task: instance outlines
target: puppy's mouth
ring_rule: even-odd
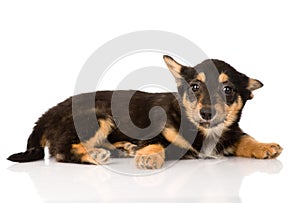
[[[207,122],[200,122],[199,124],[201,127],[208,128],[211,126],[211,122],[205,121]]]
[[[211,121],[201,121],[199,122],[199,126],[203,127],[204,128],[212,128],[217,126],[223,122],[224,121],[219,121],[213,120]]]

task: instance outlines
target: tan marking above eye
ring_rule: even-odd
[[[202,82],[205,82],[206,78],[205,74],[202,72],[201,72],[197,75],[197,79]]]
[[[219,78],[219,83],[224,83],[228,81],[229,79],[228,75],[224,73],[222,73],[220,74],[218,80]]]

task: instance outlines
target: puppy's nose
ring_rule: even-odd
[[[214,109],[207,107],[205,107],[200,110],[200,114],[202,118],[208,121],[210,120],[215,116],[216,112]]]

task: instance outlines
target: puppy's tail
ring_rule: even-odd
[[[27,150],[24,152],[13,154],[7,158],[9,160],[15,162],[25,162],[36,161],[44,158],[45,154],[44,153],[44,145],[43,147],[41,141],[42,137],[42,133],[38,133],[36,132],[38,131],[34,130],[28,139]]]

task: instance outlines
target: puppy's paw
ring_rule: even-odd
[[[164,164],[165,156],[164,148],[160,145],[158,144],[154,144],[145,147],[141,149],[137,150],[135,158],[136,166],[141,169],[157,169],[162,168],[163,164]]]
[[[91,157],[99,164],[107,164],[110,157],[111,152],[102,148],[94,148],[88,151],[88,152]]]
[[[131,157],[135,155],[137,149],[137,145],[130,143],[132,142],[123,141],[119,141],[121,142],[117,142],[113,144],[117,149],[121,150],[120,153],[121,156],[127,157]]]
[[[159,154],[153,154],[149,155],[145,155],[137,156],[135,158],[136,166],[141,169],[158,169],[162,168],[162,167],[164,163],[164,158]]]
[[[283,149],[282,148],[279,144],[273,143],[260,143],[250,136],[245,136],[240,139],[236,145],[235,151],[234,153],[236,156],[252,158],[263,159],[271,159],[275,158],[279,156]]]
[[[279,144],[273,143],[257,143],[257,145],[253,148],[252,152],[252,156],[253,158],[262,159],[271,159],[275,158],[279,156],[283,149]]]

